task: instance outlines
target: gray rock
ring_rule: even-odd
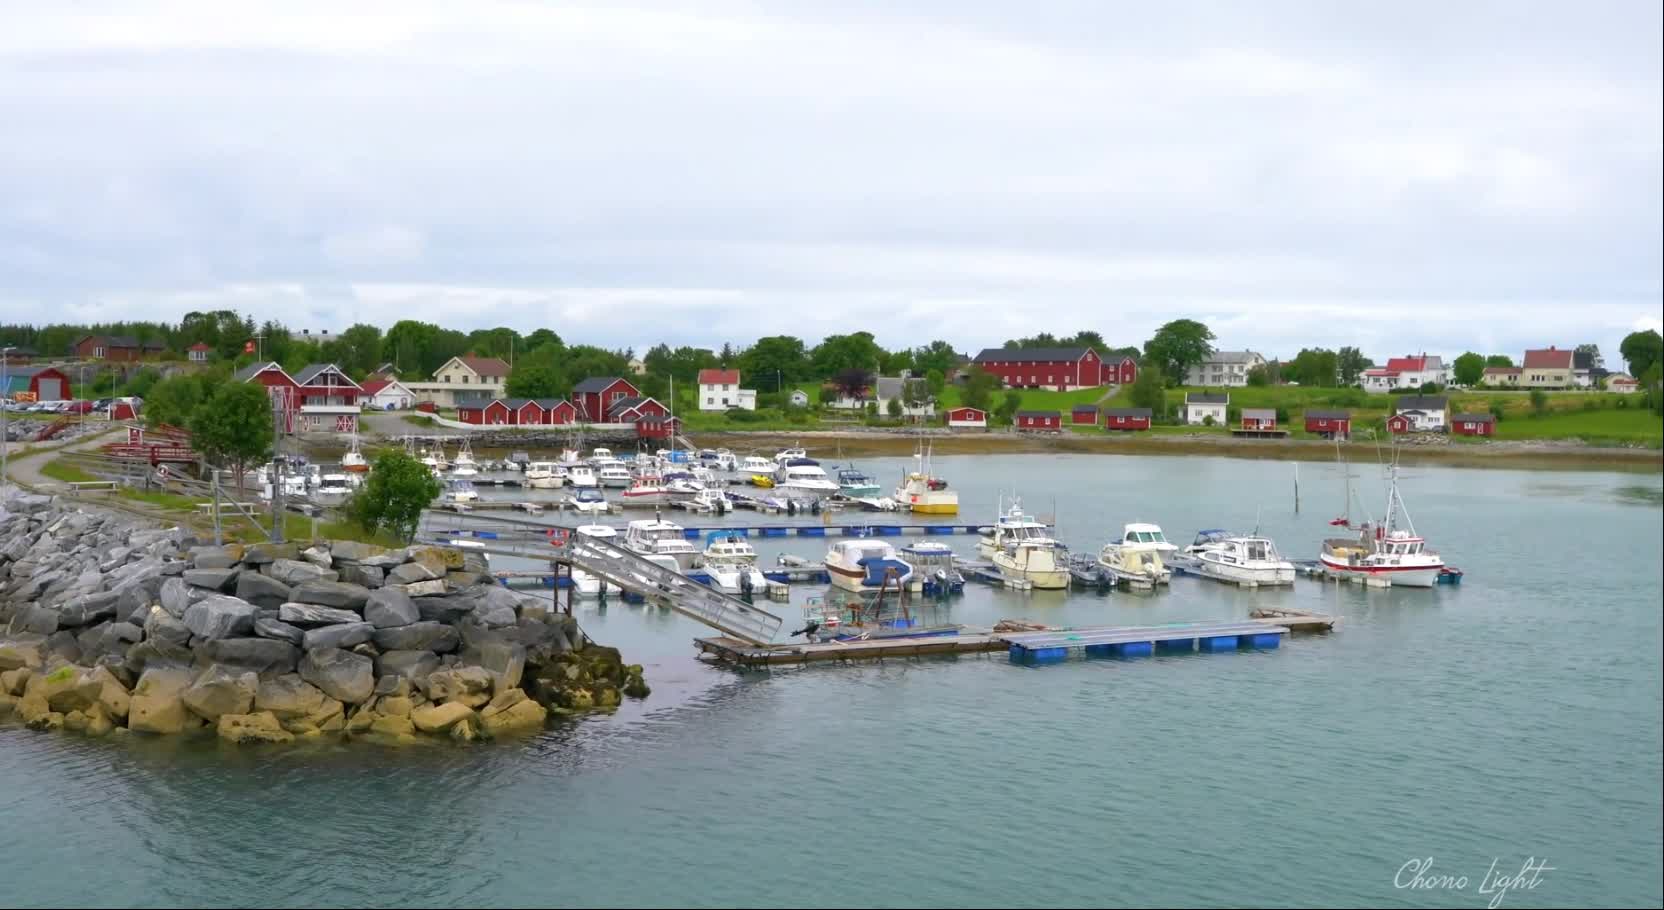
[[[223,714],[247,714],[252,705],[258,686],[258,679],[255,673],[245,670],[238,671],[224,666],[212,665],[202,671],[180,695],[186,707],[206,720],[215,721]]]
[[[455,650],[460,642],[460,636],[455,628],[436,622],[423,621],[400,627],[379,629],[375,632],[373,638],[376,645],[384,650],[426,650],[443,653]]]
[[[143,640],[145,632],[138,626],[124,621],[108,623],[90,629],[81,636],[81,643],[83,654],[110,655],[124,655],[130,646]]]
[[[133,674],[140,674],[151,668],[160,667],[189,667],[193,658],[193,653],[186,645],[159,638],[149,638],[133,645],[127,651],[123,665],[126,670]]]
[[[179,577],[189,567],[182,561],[170,561],[163,564],[159,570],[159,574],[170,577]]]
[[[208,662],[224,664],[236,668],[251,670],[263,676],[275,673],[293,672],[300,654],[299,649],[285,641],[266,638],[229,638],[202,643],[197,654]]]
[[[384,585],[399,589],[407,595],[414,598],[444,595],[447,591],[447,583],[442,579],[432,579],[430,580],[401,585]]]
[[[298,559],[299,549],[297,544],[287,542],[280,544],[266,542],[251,545],[245,548],[242,559],[244,565],[257,566],[266,566],[279,559]]]
[[[286,674],[261,681],[258,686],[253,707],[257,711],[270,711],[282,721],[307,717],[324,706],[325,695],[321,690],[304,680],[297,674]]]
[[[117,609],[116,605],[120,595],[112,590],[85,595],[60,608],[59,613],[59,625],[64,626],[84,626],[115,617]]]
[[[425,650],[388,650],[375,659],[375,672],[381,676],[402,676],[413,681],[424,679],[440,667],[440,660],[433,652]]]
[[[297,646],[303,643],[305,633],[303,629],[277,619],[265,618],[255,619],[254,628],[255,635],[259,637],[285,641]]]
[[[325,694],[346,704],[356,704],[365,701],[374,693],[373,660],[361,655],[333,648],[308,651],[299,663],[299,675],[307,682],[322,690]]]
[[[445,595],[441,596],[421,597],[415,600],[422,621],[454,624],[473,612],[475,601],[458,595]]]
[[[259,607],[277,608],[293,599],[291,587],[274,578],[255,572],[242,572],[238,578],[236,586],[236,596]]]
[[[58,612],[50,609],[32,604],[22,604],[13,616],[7,630],[9,634],[30,633],[44,635],[50,635],[56,632],[59,626]]]
[[[48,664],[53,656],[57,656],[70,663],[78,663],[82,657],[79,645],[74,633],[68,630],[61,629],[46,638],[45,643],[48,655]]]
[[[195,600],[188,585],[180,577],[173,577],[165,580],[159,592],[159,600],[162,606],[167,612],[176,617],[183,617],[187,609]]]
[[[190,629],[179,619],[159,606],[151,606],[148,610],[143,626],[145,634],[151,641],[160,641],[182,647],[188,645],[191,635]]]
[[[349,648],[370,640],[375,630],[374,626],[367,622],[351,622],[325,626],[308,630],[305,634],[303,646],[307,651],[330,648]]]
[[[254,606],[231,596],[217,595],[191,605],[185,612],[184,623],[197,638],[207,640],[221,639],[251,633],[253,629]]]
[[[348,562],[340,564],[339,573],[341,581],[363,586],[370,589],[380,588],[384,582],[384,571],[378,567],[368,566]]]
[[[193,552],[191,562],[194,569],[219,569],[230,568],[236,565],[238,561],[238,556],[226,547],[204,547]]]
[[[339,576],[333,571],[322,568],[312,563],[291,559],[279,558],[261,568],[262,573],[292,586],[308,581],[325,580],[333,581]]]
[[[361,565],[380,568],[386,571],[404,563],[407,559],[407,554],[400,550],[381,553],[373,556],[353,559],[353,561]]]
[[[301,603],[286,603],[279,608],[279,619],[284,622],[304,626],[327,625],[358,622],[363,618],[354,611]]]
[[[115,615],[130,622],[142,625],[148,614],[153,598],[152,594],[142,585],[136,585],[119,592]]]
[[[325,569],[329,569],[332,565],[333,559],[330,550],[321,546],[314,546],[303,551],[300,556],[305,560]]]
[[[361,585],[335,581],[315,580],[301,583],[293,588],[292,597],[296,602],[307,603],[357,610],[361,610],[365,604],[369,595],[369,590]]]
[[[241,570],[236,568],[205,568],[186,570],[182,576],[186,584],[215,591],[227,591],[231,590]]]
[[[387,583],[410,584],[435,579],[440,576],[421,563],[410,562],[402,564],[390,570],[387,574]]]
[[[370,544],[354,541],[343,541],[331,542],[330,552],[336,562],[350,562],[361,563],[368,559],[387,554],[385,548]]]
[[[526,649],[519,643],[496,641],[471,647],[461,654],[462,662],[480,666],[491,672],[496,682],[496,690],[500,692],[520,685],[526,661]]]
[[[420,621],[421,613],[413,600],[401,591],[390,589],[378,589],[371,592],[364,608],[364,619],[371,623],[378,629],[401,627]]]

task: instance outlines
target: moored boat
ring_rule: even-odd
[[[895,492],[894,498],[903,508],[915,513],[926,514],[958,514],[958,493],[948,488],[946,480],[933,475],[928,450],[921,444],[915,455],[915,470],[906,474]]]
[[[707,534],[703,555],[703,568],[711,580],[711,586],[725,593],[747,595],[767,590],[768,580],[756,566],[757,556],[755,549],[746,538],[731,531],[714,531]]]
[[[863,538],[837,541],[830,548],[825,560],[826,569],[833,585],[852,591],[868,591],[883,588],[886,584],[904,587],[909,583],[913,574],[913,567],[899,556],[895,547],[881,540]]]
[[[659,518],[629,521],[623,545],[639,554],[672,557],[684,572],[694,566],[698,562],[699,551],[687,541],[680,525]]]
[[[1013,543],[1032,538],[1051,539],[1050,526],[1022,512],[1020,498],[1013,497],[1009,505],[998,514],[994,525],[980,529],[978,553],[981,558],[990,559]]]
[[[1072,578],[1068,564],[1067,549],[1051,538],[1031,537],[1010,543],[1003,549],[993,555],[992,561],[1002,578],[1037,589],[1056,590],[1069,588]]]
[[[913,543],[899,550],[900,557],[913,567],[914,573],[909,585],[910,591],[936,597],[962,593],[965,581],[964,576],[954,564],[956,556],[952,548],[942,542],[926,540]]]
[[[1427,547],[1425,539],[1417,534],[1398,491],[1396,455],[1388,470],[1389,484],[1385,519],[1378,526],[1367,520],[1357,528],[1356,538],[1329,538],[1322,544],[1319,560],[1325,572],[1334,577],[1360,580],[1374,584],[1411,587],[1431,587],[1438,583],[1446,568],[1443,557]],[[1350,475],[1348,471],[1347,515],[1330,524],[1350,528]]]
[[[353,473],[364,473],[369,471],[369,465],[367,459],[361,452],[358,438],[355,432],[350,438],[348,450],[343,454],[341,462],[342,467],[345,471]]]
[[[1281,557],[1272,539],[1256,535],[1235,535],[1219,529],[1201,531],[1192,545],[1184,550],[1180,558],[1182,567],[1199,575],[1221,581],[1252,586],[1293,585],[1296,573],[1293,564]]]

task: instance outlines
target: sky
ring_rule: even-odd
[[[1613,363],[1621,337],[1664,316],[1664,143],[1660,5],[1656,2],[1107,2],[567,3],[474,2],[0,3],[0,322],[177,319],[189,310],[229,308],[315,332],[416,317],[454,327],[552,328],[569,341],[635,348],[869,331],[891,349],[945,338],[968,352],[1026,334],[1097,329],[1110,344],[1142,344],[1165,320],[1189,316],[1210,325],[1220,347],[1289,356],[1303,347],[1355,345],[1376,359],[1416,351],[1506,353],[1595,342]]]

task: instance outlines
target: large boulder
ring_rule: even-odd
[[[131,696],[125,685],[108,668],[100,666],[91,671],[90,677],[99,683],[100,687],[98,698],[98,702],[106,715],[117,720],[124,720],[129,713]]]
[[[356,563],[340,563],[338,570],[341,581],[359,585],[372,589],[380,588],[385,581],[384,570],[373,566],[366,566]]]
[[[161,606],[150,606],[148,614],[145,618],[143,627],[146,637],[153,641],[159,640],[182,646],[188,645],[192,632],[186,624]]]
[[[214,665],[204,669],[180,695],[187,708],[205,720],[214,721],[224,714],[245,714],[250,710],[259,683],[255,673],[247,671],[237,672],[221,665]]]
[[[43,638],[30,638],[20,640],[0,641],[0,671],[22,668],[38,668],[44,665],[46,648]]]
[[[182,578],[186,584],[214,591],[231,591],[241,570],[232,566],[227,568],[201,568],[188,570],[183,573]]]
[[[441,596],[423,596],[415,600],[421,620],[449,624],[454,624],[472,613],[475,606],[474,600],[462,595],[445,595]]]
[[[182,618],[190,605],[200,599],[206,593],[200,589],[193,589],[180,577],[170,577],[165,579],[159,591],[158,598],[162,607],[173,616]]]
[[[85,710],[98,702],[103,682],[80,668],[66,664],[57,667],[41,676],[38,688],[32,682],[30,688],[36,690],[47,702],[51,710],[67,714],[72,711]]]
[[[83,626],[114,617],[120,595],[113,591],[104,591],[86,595],[60,607],[58,618],[59,625],[74,627]]]
[[[24,604],[17,608],[7,628],[9,634],[26,634],[51,635],[59,629],[59,618],[58,611],[33,604]]]
[[[460,643],[460,637],[455,628],[438,622],[423,621],[399,627],[375,630],[373,639],[377,647],[386,650],[428,650],[439,654],[454,651]]]
[[[299,676],[333,698],[348,704],[362,703],[374,693],[373,661],[368,657],[336,648],[325,648],[306,652],[299,665]]]
[[[329,648],[350,648],[370,640],[375,630],[374,626],[367,622],[351,622],[318,627],[308,630],[305,634],[303,646],[307,651]]]
[[[369,590],[361,585],[322,579],[304,582],[294,587],[292,595],[295,602],[315,604],[346,609],[361,610],[365,604],[369,595]]]
[[[361,563],[387,553],[386,548],[371,544],[347,540],[331,542],[331,554],[337,563],[342,562]]]
[[[146,669],[135,686],[130,701],[128,728],[133,731],[166,734],[182,732],[188,725],[195,726],[180,695],[191,684],[191,676],[182,670],[167,668]]]
[[[382,653],[375,660],[375,670],[377,675],[384,678],[398,676],[417,683],[441,667],[440,660],[436,654],[427,650],[389,650]]]
[[[297,560],[299,553],[298,545],[290,542],[280,543],[263,542],[251,545],[244,549],[241,561],[246,565],[261,566],[268,565],[279,559]]]
[[[431,673],[425,680],[414,680],[430,701],[460,700],[473,701],[476,695],[478,704],[484,704],[489,698],[488,694],[493,682],[491,674],[482,668],[471,666],[453,666]]]
[[[292,591],[289,585],[269,576],[256,572],[244,572],[238,576],[235,592],[237,597],[263,608],[276,608],[292,600]]]
[[[219,595],[194,603],[185,611],[184,622],[196,638],[209,641],[252,633],[255,608],[250,604],[234,597]]]
[[[510,732],[541,728],[547,716],[547,710],[540,704],[529,698],[520,689],[511,689],[498,694],[479,713],[484,730],[496,736]]]
[[[333,562],[331,551],[326,547],[319,545],[315,545],[301,552],[302,559],[326,569],[330,568]]]
[[[233,638],[204,642],[198,650],[198,654],[203,660],[266,675],[294,672],[299,655],[299,649],[285,641],[266,638]]]
[[[400,585],[388,585],[414,598],[419,598],[443,595],[447,592],[447,584],[442,578],[423,581]]]
[[[378,629],[393,628],[409,625],[419,621],[422,617],[416,603],[408,596],[401,591],[392,589],[378,589],[371,592],[364,607],[363,617]]]
[[[516,688],[520,685],[526,662],[526,649],[518,643],[503,641],[486,641],[476,645],[472,645],[461,653],[462,663],[478,665],[493,674],[495,691],[501,692],[509,688]]]
[[[279,558],[261,568],[261,572],[287,585],[294,586],[308,581],[325,580],[334,581],[338,576],[334,571],[322,568],[312,563],[290,558]]]
[[[435,577],[440,577],[449,570],[464,568],[464,556],[461,549],[426,545],[409,548],[409,557],[411,561],[425,565],[435,573]]]
[[[386,573],[386,581],[390,584],[409,584],[436,579],[443,577],[443,572],[436,572],[424,564],[415,562],[409,562],[395,567]]]
[[[363,619],[359,614],[351,610],[320,606],[308,603],[285,603],[279,609],[279,619],[284,622],[302,626],[313,626],[357,622]]]
[[[515,625],[520,598],[506,588],[499,585],[478,585],[469,589],[467,593],[475,602],[473,614],[475,619],[490,628],[504,628]]]
[[[304,642],[304,630],[294,625],[284,622],[279,619],[261,617],[256,619],[254,626],[255,635],[259,637],[283,641],[299,646]]]
[[[138,675],[150,669],[159,667],[183,668],[189,666],[193,659],[193,653],[187,645],[160,638],[150,638],[131,646],[127,651],[123,666],[128,673]]]
[[[271,712],[259,712],[251,714],[223,714],[218,717],[217,736],[234,743],[262,742],[267,743],[287,743],[293,740],[293,734],[286,731]]]
[[[409,716],[416,729],[426,733],[443,733],[458,722],[473,717],[475,713],[473,709],[459,702],[449,702],[438,705],[430,705],[414,709]]]
[[[196,569],[221,569],[233,567],[242,559],[244,549],[240,543],[217,547],[200,547],[191,552],[192,567]]]
[[[285,674],[259,682],[254,701],[254,710],[270,712],[283,720],[307,717],[319,711],[324,705],[326,697],[322,691],[306,681],[297,674]]]

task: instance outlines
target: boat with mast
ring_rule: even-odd
[[[1445,562],[1417,532],[1399,491],[1396,446],[1386,467],[1388,483],[1385,518],[1378,524],[1367,518],[1354,529],[1351,516],[1352,495],[1351,476],[1337,443],[1337,452],[1345,477],[1347,502],[1344,514],[1329,524],[1358,531],[1356,538],[1329,538],[1322,544],[1319,560],[1324,571],[1334,577],[1360,580],[1381,586],[1433,587],[1446,570]]]
[[[931,449],[921,440],[914,455],[915,465],[914,470],[904,476],[895,493],[894,499],[903,509],[922,514],[958,514],[958,492],[949,489],[946,481],[933,475],[930,455]]]
[[[350,438],[348,450],[342,455],[341,466],[345,471],[353,473],[365,473],[369,471],[369,465],[366,458],[361,451],[358,437],[355,432]]]

